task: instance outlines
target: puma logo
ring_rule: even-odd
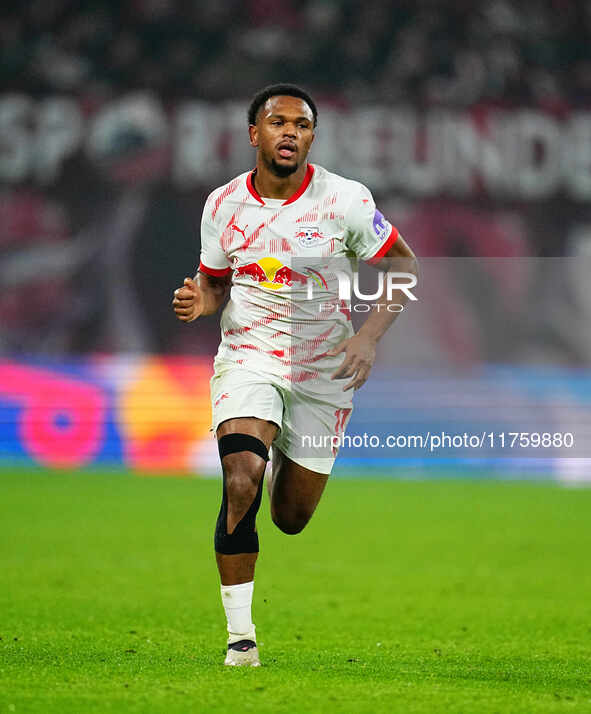
[[[236,231],[242,234],[244,239],[246,240],[245,231],[248,226],[246,224],[244,228],[245,229],[240,229],[237,225],[233,224],[232,224],[231,228]]]
[[[222,393],[222,395],[214,402],[214,406],[218,406],[219,403],[224,399],[230,398],[228,393]]]

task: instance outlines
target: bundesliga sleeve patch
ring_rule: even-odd
[[[390,234],[392,230],[391,224],[387,221],[382,213],[376,207],[373,220],[373,228],[377,238],[382,243]]]

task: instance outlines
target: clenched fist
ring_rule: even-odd
[[[201,315],[203,310],[203,295],[200,288],[192,278],[185,278],[183,286],[174,291],[174,298],[172,302],[173,308],[178,319],[184,322],[191,322]]]

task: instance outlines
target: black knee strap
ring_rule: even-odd
[[[228,454],[244,451],[251,451],[258,455],[266,461],[268,461],[268,450],[264,443],[256,437],[248,434],[236,433],[231,433],[223,436],[218,440],[218,448],[221,459]]]
[[[230,535],[227,531],[227,520],[228,504],[226,482],[226,472],[222,461],[223,477],[223,491],[222,502],[217,521],[214,540],[215,550],[219,553],[229,555],[244,553],[255,553],[259,551],[258,535],[256,531],[256,518],[260,505],[262,496],[263,478],[260,479],[259,485],[253,502],[241,520]],[[266,461],[268,460],[268,451],[264,443],[256,437],[245,434],[233,433],[221,437],[218,441],[218,446],[221,459],[228,454],[246,451],[254,452]]]

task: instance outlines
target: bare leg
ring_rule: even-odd
[[[246,451],[226,455],[222,460],[222,466],[225,474],[227,498],[227,530],[230,534],[242,519],[255,499],[260,481],[264,474],[265,462],[259,455]],[[257,553],[246,553],[231,555],[216,553],[216,559],[222,585],[233,585],[253,581]],[[226,434],[235,433],[250,434],[260,439],[269,448],[279,428],[274,423],[252,417],[226,420],[219,425],[216,433],[218,439]]]
[[[285,534],[296,534],[302,531],[312,516],[321,497],[328,479],[328,475],[312,471],[294,462],[277,449],[274,449],[273,473],[268,485],[271,502],[271,514],[274,522]]]

